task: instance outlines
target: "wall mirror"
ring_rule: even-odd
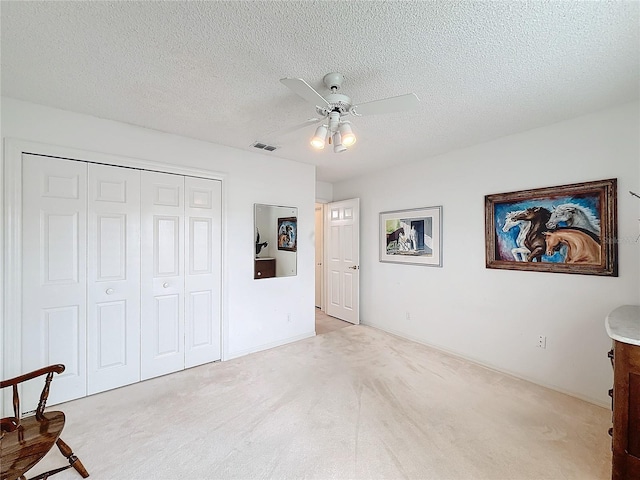
[[[296,207],[290,207],[260,204],[254,204],[254,234],[255,238],[254,265],[254,279],[293,276],[297,275],[297,256],[298,234],[297,222],[298,218],[298,211]]]

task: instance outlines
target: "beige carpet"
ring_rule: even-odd
[[[337,330],[353,325],[353,324],[330,316],[320,310],[316,307],[315,316],[315,329],[317,335],[328,333]]]
[[[350,326],[326,334],[223,363],[211,364],[64,404],[60,408],[67,413],[68,422],[62,437],[82,460],[95,480],[180,479],[570,479],[609,479],[610,451],[610,413],[605,409],[487,369],[366,326]],[[50,454],[29,476],[65,461],[57,451]],[[59,480],[81,478],[71,469],[52,478]]]

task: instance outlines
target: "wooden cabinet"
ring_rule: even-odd
[[[613,400],[612,405],[613,410],[612,447],[613,452],[612,469],[612,480],[640,480],[640,306],[623,306],[611,312],[607,318],[606,325],[607,332],[613,340],[613,349],[609,356],[613,356],[612,363],[614,370],[614,385],[612,391]]]
[[[640,479],[640,346],[628,344],[620,341],[614,341],[614,376],[613,399],[613,457],[612,480],[631,480]]]
[[[263,258],[261,259],[255,259],[254,266],[254,279],[269,278],[275,277],[276,272],[275,268],[275,258]]]

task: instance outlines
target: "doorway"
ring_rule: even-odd
[[[325,291],[326,307],[325,311],[329,315],[354,324],[359,324],[359,279],[360,275],[359,254],[359,198],[355,198],[328,203],[325,207],[325,228],[326,232],[325,253],[326,264],[324,270],[326,274]]]
[[[324,311],[324,235],[324,204],[320,203],[316,203],[315,206],[315,307],[321,311]]]
[[[316,250],[315,277],[316,332],[341,328],[343,321],[353,324],[359,324],[359,198],[336,202],[315,204],[315,246]],[[328,320],[329,318],[339,323],[333,327],[319,324]]]

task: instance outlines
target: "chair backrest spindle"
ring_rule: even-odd
[[[53,372],[50,372],[46,375],[44,388],[43,388],[36,411],[36,418],[40,421],[43,417],[43,413],[45,408],[49,393],[50,384],[53,376]]]
[[[17,384],[14,384],[12,389],[13,397],[13,404],[14,416],[18,421],[19,423],[20,415],[20,407],[18,391]]]

